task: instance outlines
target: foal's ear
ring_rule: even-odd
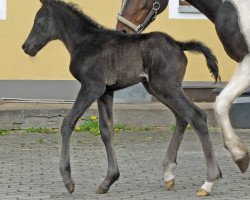
[[[49,5],[50,5],[51,1],[50,3],[50,0],[40,0],[40,1],[42,4],[43,5],[46,7]]]
[[[40,0],[41,3],[46,5],[47,4],[51,1],[45,0]]]

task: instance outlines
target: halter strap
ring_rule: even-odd
[[[117,20],[121,22],[138,33],[142,32],[149,23],[151,19],[153,21],[156,17],[159,9],[160,7],[160,3],[156,0],[155,1],[152,8],[146,17],[142,24],[136,25],[128,20],[122,16],[121,17],[121,13],[118,13],[117,18]]]

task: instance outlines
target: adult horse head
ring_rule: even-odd
[[[121,10],[118,14],[117,17],[118,22],[116,28],[118,31],[122,31],[126,33],[139,33],[143,31],[156,17],[159,14],[164,11],[168,4],[168,0],[123,0]]]

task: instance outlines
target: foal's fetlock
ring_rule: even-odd
[[[205,184],[209,183],[213,183],[221,179],[222,179],[222,173],[218,165],[212,172],[210,171],[208,176],[207,178],[207,182],[206,180]]]
[[[217,169],[215,171],[211,177],[210,175],[210,181],[214,181],[213,182],[218,180],[222,178],[222,173],[220,168],[217,164]]]
[[[113,173],[111,177],[112,177],[113,181],[111,182],[114,182],[118,180],[120,176],[119,170],[118,172]]]
[[[108,192],[109,188],[102,187],[101,184],[96,191],[96,194],[106,194]]]
[[[96,191],[96,194],[103,194],[107,193],[110,187],[113,183],[119,179],[120,175],[119,171],[114,172],[110,172],[110,170],[107,174],[106,178],[105,179],[101,184]]]

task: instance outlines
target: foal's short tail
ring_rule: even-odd
[[[211,49],[206,46],[202,43],[197,41],[179,42],[177,40],[177,43],[181,48],[184,51],[189,51],[193,53],[203,53],[206,59],[209,70],[212,75],[213,78],[214,76],[215,82],[216,84],[219,79],[219,83],[221,80],[219,73],[218,62],[216,57],[213,53]]]

